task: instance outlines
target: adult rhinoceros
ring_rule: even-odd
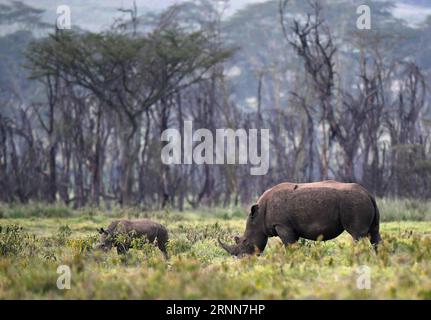
[[[291,244],[302,238],[313,240],[327,240],[335,238],[345,230],[356,240],[368,236],[371,242],[376,248],[381,239],[379,232],[379,212],[374,197],[363,187],[355,183],[342,183],[335,181],[330,180],[321,182],[307,183],[281,183],[264,192],[257,202],[252,207],[246,223],[246,229],[243,236],[235,238],[236,245],[227,245],[218,240],[221,246],[231,254],[238,255],[258,253],[263,251],[267,243],[268,237],[279,236],[285,245]]]

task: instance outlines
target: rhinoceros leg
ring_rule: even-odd
[[[380,240],[379,230],[379,226],[378,225],[374,225],[369,223],[368,219],[363,219],[366,221],[355,221],[356,223],[351,222],[347,224],[343,224],[346,231],[350,234],[355,241],[356,241],[363,238],[369,237],[370,241],[373,245],[379,242]]]
[[[378,225],[376,229],[373,225],[370,230],[367,232],[368,231],[363,231],[357,232],[359,231],[353,231],[355,232],[348,231],[351,235],[352,237],[355,241],[368,237],[376,253],[378,252],[378,245],[381,240],[381,236],[380,235]]]
[[[284,245],[288,245],[297,242],[299,237],[296,234],[291,228],[284,226],[278,225],[274,227],[276,228],[275,229],[277,233],[277,234],[281,239]]]
[[[366,238],[368,235],[366,231],[364,232],[354,232],[348,231],[351,235],[354,240],[357,241],[363,238]]]
[[[370,240],[370,241],[373,246],[376,253],[378,253],[378,244],[382,241],[379,230],[379,223],[375,221],[370,228],[369,232]]]
[[[161,241],[158,240],[157,245],[157,246],[161,251],[166,259],[168,259],[168,256],[165,243]]]
[[[371,230],[370,233],[370,242],[375,246],[377,246],[381,240],[381,237],[378,229],[376,230]]]
[[[362,238],[367,237],[370,233],[370,228],[373,222],[374,218],[374,209],[368,208],[364,206],[363,208],[359,206],[360,207],[344,207],[341,216],[341,223],[343,227],[352,237],[356,241]]]
[[[126,245],[122,244],[118,244],[117,249],[116,247],[117,251],[117,254],[121,255],[126,253],[129,249]]]

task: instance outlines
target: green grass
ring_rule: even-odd
[[[377,256],[366,240],[354,244],[349,235],[344,233],[337,239],[325,242],[304,241],[285,249],[278,238],[271,238],[265,252],[260,256],[254,256],[238,259],[230,256],[218,246],[216,240],[219,236],[227,240],[242,232],[245,224],[245,216],[237,209],[219,209],[181,212],[141,212],[137,209],[122,209],[104,210],[87,209],[76,211],[68,209],[68,214],[54,217],[44,213],[44,218],[34,216],[35,208],[19,206],[20,215],[10,214],[13,209],[2,205],[3,218],[0,222],[0,299],[317,299],[431,299],[431,221],[394,221],[381,223],[383,243]],[[106,227],[113,218],[120,216],[133,218],[145,216],[165,224],[170,232],[168,251],[171,257],[169,261],[164,260],[162,254],[151,245],[146,245],[140,250],[131,249],[126,256],[118,256],[114,249],[108,253],[94,252],[91,248],[97,238],[96,227]],[[59,290],[56,285],[58,275],[56,271],[59,265],[69,265],[72,271],[71,290]],[[357,288],[358,268],[364,265],[370,268],[371,290],[361,290]],[[384,211],[392,205],[398,217],[423,216],[418,213],[405,215],[391,203],[381,204]],[[53,212],[39,204],[37,210]]]
[[[242,218],[249,207],[236,207],[227,209],[221,208],[207,208],[197,211],[186,211],[186,214],[168,210],[155,212],[142,209],[137,207],[127,208],[122,208],[118,206],[112,206],[109,208],[94,208],[88,207],[77,210],[73,210],[61,204],[53,205],[46,205],[38,203],[22,204],[4,204],[0,203],[0,219],[17,218],[66,218],[75,217],[100,219],[100,216],[115,218],[116,217],[122,217],[133,218],[146,216],[158,219],[168,218],[170,222],[183,220],[185,215],[189,218],[200,216],[201,217],[216,218],[220,220],[229,220],[237,218]],[[425,201],[414,199],[402,199],[384,198],[376,200],[381,214],[381,221],[385,222],[396,221],[431,221],[431,201]]]

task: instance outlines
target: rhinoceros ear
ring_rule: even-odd
[[[101,234],[106,234],[107,233],[103,228],[99,228],[101,229],[98,229],[98,232]]]
[[[250,215],[251,218],[253,218],[257,215],[259,207],[259,205],[258,204],[254,204],[251,208]]]

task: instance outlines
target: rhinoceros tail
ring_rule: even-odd
[[[377,253],[377,247],[378,243],[382,241],[379,231],[380,217],[380,213],[375,199],[371,194],[370,197],[373,204],[375,213],[374,218],[370,227],[369,234],[370,238],[370,242],[372,243],[375,248],[375,249]]]

